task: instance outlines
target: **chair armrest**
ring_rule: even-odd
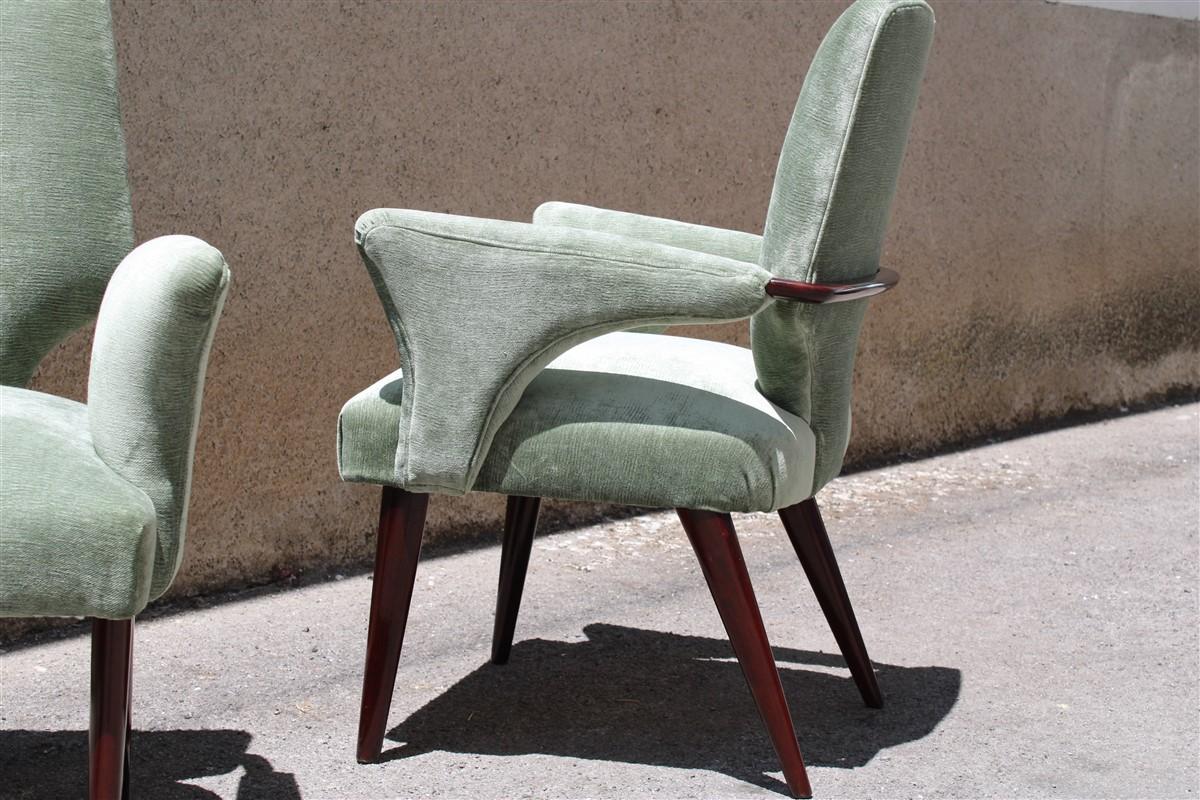
[[[751,263],[758,264],[762,238],[757,235],[661,218],[561,202],[546,202],[536,209],[532,218],[535,224],[568,227],[610,233]]]
[[[610,332],[653,324],[716,322],[749,317],[770,301],[763,289],[770,276],[754,264],[610,234],[567,228],[380,208],[362,215],[356,226],[356,239],[394,332],[404,366],[396,473],[404,489],[460,494],[470,490],[497,428],[504,422],[535,375],[554,358],[579,342]]]
[[[229,282],[229,270],[220,252],[200,240],[189,236],[165,236],[149,241],[131,251],[114,272],[103,297],[96,326],[88,386],[88,415],[95,451],[113,470],[146,493],[154,504],[157,517],[157,546],[150,595],[152,600],[167,589],[178,568],[182,554],[196,430],[208,353]]]
[[[899,275],[891,269],[881,268],[872,278],[852,284],[815,284],[790,279],[774,277],[767,282],[765,289],[767,294],[776,298],[816,304],[835,303],[868,298],[890,290],[899,282]]]

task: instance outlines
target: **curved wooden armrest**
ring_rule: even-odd
[[[817,284],[776,277],[770,279],[765,286],[766,294],[778,298],[803,302],[821,304],[863,299],[885,292],[894,287],[899,281],[899,275],[891,269],[881,268],[870,280],[851,284]]]

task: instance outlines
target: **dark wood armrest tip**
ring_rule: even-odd
[[[776,277],[767,282],[765,290],[768,295],[782,299],[821,304],[863,299],[885,292],[894,287],[899,281],[899,275],[891,269],[881,268],[870,280],[849,284],[817,284]]]

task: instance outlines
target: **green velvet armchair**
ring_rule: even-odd
[[[508,494],[492,661],[508,660],[540,497],[677,508],[794,795],[809,796],[810,787],[787,705],[729,513],[778,511],[866,704],[879,707],[882,697],[813,495],[839,473],[849,437],[852,365],[867,298],[895,284],[895,275],[879,267],[882,242],[935,20],[923,0],[858,0],[835,23],[812,62],[783,145],[763,236],[563,203],[543,204],[528,224],[392,209],[373,209],[358,220],[355,238],[393,330],[403,365],[347,402],[339,417],[338,458],[343,479],[383,485],[357,753],[363,763],[379,758],[419,553],[428,494],[484,491]],[[751,349],[645,331],[648,326],[750,319]]]
[[[93,618],[90,797],[115,800],[127,791],[128,731],[133,618],[171,585],[182,557],[197,419],[208,353],[230,274],[220,252],[189,236],[162,236],[133,249],[130,201],[119,112],[110,11],[105,1],[5,2],[0,9],[0,616],[80,616]],[[65,336],[97,317],[85,405],[25,388],[44,355]]]

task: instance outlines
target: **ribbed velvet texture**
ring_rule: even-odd
[[[103,0],[5,0],[0,3],[0,343],[0,384],[25,386],[48,350],[96,314],[107,280],[133,243],[129,193],[118,103],[110,11]]]
[[[804,500],[812,480],[813,436],[804,421],[773,405],[756,390],[753,360],[748,349],[703,340],[614,332],[578,345],[555,359],[534,378],[494,438],[473,488],[506,494],[610,502],[616,498],[633,505],[765,512]],[[339,456],[343,474],[385,485],[395,480],[389,463],[396,450],[402,393],[402,374],[399,370],[353,398],[345,407],[340,419]]]
[[[760,265],[772,274],[817,283],[845,283],[871,276],[878,269],[885,230],[934,25],[933,13],[922,0],[858,0],[838,19],[821,44],[807,74],[781,153],[765,228]],[[817,441],[814,493],[838,474],[849,439],[851,385],[855,352],[866,301],[827,305],[777,302],[751,320],[751,338],[761,389],[770,399],[810,422]]]
[[[393,484],[417,491],[461,493],[471,490],[497,428],[503,423],[534,376],[556,356],[587,339],[648,323],[698,322],[747,318],[766,303],[763,287],[770,276],[752,264],[602,233],[411,211],[380,209],[362,215],[356,228],[359,245],[395,333],[404,366],[400,421]]]
[[[536,208],[533,217],[534,224],[573,228],[602,232],[757,264],[759,263],[762,238],[757,235],[667,219],[562,202],[547,202]]]
[[[230,275],[221,253],[192,236],[165,236],[133,249],[108,5],[97,0],[0,3],[0,301],[0,380],[6,385],[0,398],[0,616],[70,615],[131,618],[168,587],[178,569],[183,543],[197,418],[208,351]],[[86,406],[21,388],[50,346],[97,314]]]
[[[121,476],[144,491],[154,504],[158,519],[150,600],[162,595],[175,577],[182,556],[197,423],[209,351],[231,274],[220,252],[197,238],[186,236],[164,236],[140,245],[124,260],[110,281],[97,321],[88,386],[89,424],[96,452]]]
[[[761,295],[768,275],[825,283],[851,282],[874,275],[933,27],[933,14],[921,0],[858,0],[837,21],[815,55],[784,142],[763,237],[561,202],[538,207],[533,226],[397,211],[372,211],[359,221],[359,243],[399,342],[403,368],[354,398],[341,413],[339,455],[343,477],[426,491],[485,489],[513,494],[730,511],[772,510],[810,497],[839,472],[848,439],[853,361],[866,300],[824,306],[766,299]],[[750,315],[752,352],[727,357],[702,342],[679,344],[629,334],[584,341],[610,331],[681,321],[715,321]]]
[[[112,276],[97,320],[86,406],[53,396],[14,387],[3,387],[0,409],[0,616],[72,615],[120,618],[133,616],[171,585],[182,553],[196,424],[207,356],[230,275],[221,254],[194,237],[170,236],[152,240],[129,253]]]
[[[96,454],[91,437],[86,406],[60,397],[14,387],[0,387],[0,616],[85,615],[113,618],[132,617],[147,604],[153,569],[156,521],[154,504],[144,492],[120,476]]]

